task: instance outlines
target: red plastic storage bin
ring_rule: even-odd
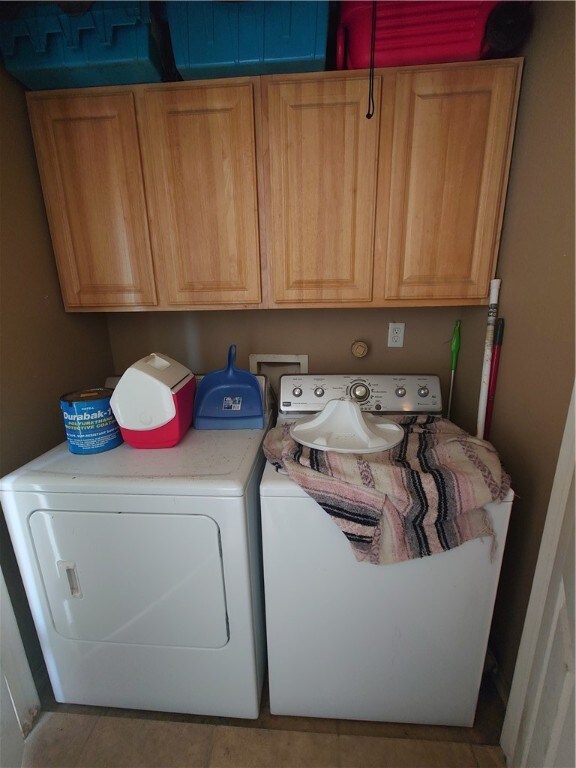
[[[398,2],[381,0],[376,5],[376,25],[374,65],[378,67],[474,60],[479,59],[486,53],[484,38],[486,23],[491,12],[499,4],[496,0],[460,1],[456,0],[419,2],[408,0]],[[361,69],[370,67],[372,26],[372,1],[342,2],[337,36],[337,69]]]

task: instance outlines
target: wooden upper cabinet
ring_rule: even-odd
[[[138,117],[149,218],[160,308],[206,307],[230,304],[257,304],[261,300],[254,108],[254,80],[239,79],[232,81],[214,81],[210,83],[149,86],[138,91]]]
[[[522,64],[521,59],[376,70],[374,81],[375,115],[367,120],[369,79],[367,71],[329,72],[31,93],[27,97],[42,186],[66,310],[152,310],[272,307],[365,307],[486,303],[498,251]]]
[[[140,308],[154,306],[156,301],[133,96],[131,92],[104,93],[84,91],[67,94],[28,93],[28,105],[47,213],[66,310]]]
[[[375,201],[378,154],[378,110],[372,119],[367,119],[368,81],[367,75],[322,73],[314,76],[272,76],[263,78],[263,101],[267,127],[264,139],[268,158],[266,169],[266,244],[268,256],[270,306],[304,305],[315,306],[343,303],[369,304],[372,299]],[[374,90],[379,91],[381,78],[376,76]]]
[[[496,264],[512,140],[521,66],[518,59],[498,62],[407,69],[397,71],[393,126],[383,123],[381,147],[388,146],[390,154],[379,173],[379,209],[375,258],[385,262],[385,279],[378,292],[386,300],[406,299],[414,303],[440,303],[444,300],[486,300]]]

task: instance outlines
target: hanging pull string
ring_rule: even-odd
[[[374,67],[375,53],[376,31],[376,0],[372,0],[372,19],[371,42],[370,62],[369,85],[368,110],[365,118],[370,119],[373,117],[375,111],[374,94]]]

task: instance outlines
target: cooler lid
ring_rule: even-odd
[[[180,383],[192,376],[190,370],[183,365],[163,354],[153,353],[131,365],[120,379],[111,398],[110,404],[115,417],[121,428],[135,430],[150,430],[163,426],[173,419],[176,414],[176,409],[173,393]]]

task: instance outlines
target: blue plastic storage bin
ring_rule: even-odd
[[[167,17],[176,68],[185,80],[192,79],[322,70],[325,66],[329,7],[328,2],[273,0],[269,1],[229,0],[201,0],[190,2],[171,1],[166,3]]]
[[[7,71],[32,90],[103,85],[121,85],[144,82],[160,82],[162,78],[160,60],[152,40],[149,2],[118,1],[114,2],[93,2],[88,11],[77,15],[68,15],[55,3],[35,3],[23,5],[15,19],[0,22],[0,49]]]

